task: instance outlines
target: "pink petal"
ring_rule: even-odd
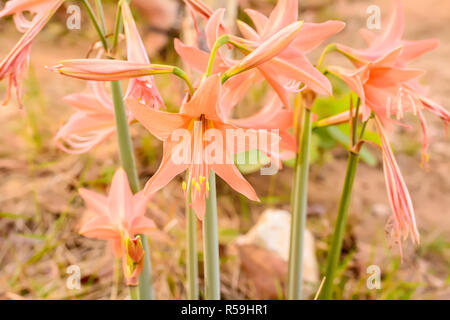
[[[148,130],[160,140],[164,140],[170,136],[173,130],[184,127],[188,124],[191,119],[184,115],[173,113],[164,112],[152,109],[147,106],[132,99],[127,99],[126,102],[127,106],[132,112],[136,119]]]

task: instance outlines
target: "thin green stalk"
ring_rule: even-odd
[[[203,222],[203,236],[204,258],[205,286],[205,298],[208,300],[220,300],[220,274],[219,253],[218,234],[217,211],[216,189],[215,174],[214,172],[210,171],[209,176],[209,195],[206,201],[206,210]]]
[[[84,5],[93,24],[99,36],[103,46],[105,50],[108,50],[108,42],[104,33],[103,32],[101,27],[97,20],[95,13],[88,0],[81,0]]]
[[[133,286],[134,287],[129,287],[130,299],[133,300],[140,300],[140,296],[139,287]]]
[[[319,296],[319,300],[330,300],[332,297],[334,283],[336,271],[338,267],[341,250],[348,217],[349,208],[356,170],[359,159],[359,154],[350,151],[348,161],[345,180],[340,202],[337,218],[335,226],[332,244],[328,255],[327,268],[324,285]]]
[[[301,130],[299,142],[299,149],[296,158],[294,184],[291,202],[292,214],[292,218],[290,236],[290,246],[287,291],[287,298],[290,300],[299,300],[302,296],[302,281],[304,250],[304,232],[306,223],[307,207],[308,175],[309,177],[309,160],[312,125],[312,112],[309,108],[304,108],[303,119],[303,124]]]
[[[100,22],[100,26],[103,34],[107,35],[107,30],[104,12],[102,4],[102,0],[95,0],[95,4],[98,17],[98,19]]]
[[[190,208],[189,204],[191,201],[190,191],[186,201],[186,205],[185,209],[186,213],[187,229],[186,228],[187,236],[187,275],[188,289],[187,296],[189,300],[198,300],[199,295],[198,280],[198,268],[197,245],[197,218],[195,212]]]
[[[113,38],[112,39],[111,50],[114,52],[117,47],[119,40],[119,36],[122,31],[123,25],[122,16],[121,12],[122,14],[120,3],[119,4],[117,7],[117,10],[114,28]]]
[[[127,174],[129,181],[131,190],[135,193],[140,190],[140,185],[135,163],[134,155],[131,138],[129,132],[129,127],[124,105],[121,85],[119,81],[111,81],[111,87],[113,98],[117,132],[120,154],[120,160],[123,168]],[[152,274],[150,258],[150,251],[147,236],[145,235],[140,235],[142,240],[143,246],[145,253],[144,260],[145,258],[144,268],[139,278],[139,283],[140,299],[145,300],[150,300],[154,299],[154,295],[152,283]]]
[[[210,76],[211,75],[215,59],[217,53],[220,48],[221,47],[225,44],[229,42],[229,36],[226,34],[224,34],[217,39],[211,51],[208,63],[206,74],[206,76]]]
[[[337,49],[335,44],[333,43],[330,44],[324,48],[319,59],[316,67],[320,70],[320,69],[322,66],[324,61],[327,54],[336,50]]]

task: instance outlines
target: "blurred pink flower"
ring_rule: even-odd
[[[90,150],[104,141],[116,132],[116,128],[113,103],[102,82],[88,82],[88,92],[71,94],[64,97],[65,101],[77,109],[76,113],[72,115],[68,122],[57,132],[54,139],[58,147],[67,153],[78,154],[84,153]],[[132,114],[127,112],[129,124],[133,119]]]
[[[32,43],[35,38],[63,2],[62,0],[58,1],[52,1],[39,6],[39,13],[36,15],[31,24],[19,41],[0,64],[0,81],[7,77],[9,81],[7,88],[7,93],[2,105],[6,105],[10,101],[12,85],[14,85],[16,89],[16,95],[18,104],[21,106],[22,90],[22,81],[29,64],[30,54]],[[11,5],[5,7],[2,11],[4,15],[9,14],[7,9],[14,13],[13,3],[19,8],[21,8],[18,4],[25,4],[30,1],[10,1]]]
[[[205,135],[213,132],[225,137],[228,129],[235,130],[239,128],[224,121],[219,99],[221,88],[220,76],[216,74],[205,79],[189,101],[184,103],[179,113],[170,113],[154,110],[132,100],[127,100],[127,104],[138,121],[148,129],[151,133],[164,142],[164,149],[163,158],[158,170],[146,184],[145,191],[149,193],[154,193],[163,187],[176,176],[184,171],[189,169],[189,177],[187,183],[183,183],[183,188],[186,194],[192,189],[192,206],[200,220],[204,218],[205,207],[205,197],[208,197],[209,185],[208,179],[210,169],[223,179],[234,189],[252,200],[257,201],[258,197],[250,184],[246,181],[232,161],[215,161],[209,158],[208,146],[212,143],[203,142],[208,140]],[[178,162],[174,161],[173,154],[179,155],[179,141],[174,141],[172,136],[175,131],[180,129],[184,132],[189,132],[189,158]],[[228,143],[219,144],[223,151],[222,155],[228,159],[232,159],[235,152]],[[261,135],[265,135],[265,141],[270,141],[279,137],[267,132],[262,132]],[[246,139],[245,144],[243,151],[248,150],[249,144]],[[268,150],[260,150],[266,153]]]
[[[373,62],[378,60],[399,48],[400,52],[395,57],[391,64],[394,68],[404,68],[411,62],[425,53],[431,51],[439,46],[439,40],[435,39],[431,39],[415,41],[410,41],[402,40],[404,29],[404,10],[401,0],[395,0],[395,8],[391,16],[387,26],[378,36],[369,30],[361,29],[361,34],[369,46],[367,49],[354,49],[341,44],[337,45],[338,50],[348,56],[357,67],[361,67],[368,63]],[[428,140],[427,125],[424,117],[421,111],[424,108],[439,116],[444,122],[446,129],[448,135],[448,124],[450,121],[450,113],[443,107],[427,97],[426,89],[415,79],[401,83],[398,94],[406,97],[412,103],[404,110],[402,103],[394,110],[388,110],[387,118],[392,114],[396,114],[398,118],[402,118],[404,111],[412,111],[412,112],[418,116],[422,127],[424,137],[423,142],[423,161],[427,159]],[[391,99],[390,103],[395,102]],[[400,102],[405,99],[399,99]]]
[[[57,0],[11,0],[6,2],[6,3],[2,10],[0,10],[0,18],[10,15],[12,15],[17,28],[20,32],[24,32],[33,26],[40,19],[43,14],[45,15],[49,8],[58,7],[62,4],[63,1]],[[24,16],[24,12],[29,12],[33,15],[33,19],[29,20]]]
[[[118,169],[115,174],[112,181],[111,188],[107,197],[92,191],[83,188],[78,191],[87,205],[87,213],[90,217],[80,228],[79,233],[85,237],[112,241],[115,255],[122,258],[124,272],[128,285],[137,285],[138,278],[139,274],[142,270],[144,252],[138,234],[147,234],[156,228],[153,221],[145,216],[146,206],[149,200],[150,194],[145,195],[142,191],[134,195],[132,194],[125,171],[122,169]]]
[[[132,62],[146,64],[150,64],[150,61],[132,15],[129,5],[127,1],[121,1],[121,7],[123,18],[127,48],[127,59]],[[145,77],[134,78],[130,79],[125,97],[125,98],[132,97],[144,103],[157,109],[164,107],[164,103],[156,86],[153,76],[143,76]]]
[[[402,253],[401,241],[402,236],[405,241],[410,233],[413,241],[417,244],[419,243],[420,239],[415,219],[413,204],[408,190],[396,161],[389,142],[382,125],[378,118],[374,118],[376,119],[377,128],[381,139],[381,145],[383,156],[383,164],[385,179],[389,201],[394,214],[393,219],[395,235],[398,241],[400,248],[400,252]]]

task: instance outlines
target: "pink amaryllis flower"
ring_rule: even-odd
[[[64,97],[64,101],[71,105],[77,110],[65,125],[59,129],[54,138],[57,146],[67,153],[78,154],[84,153],[90,150],[104,141],[116,132],[116,128],[113,103],[102,82],[88,82],[88,90],[85,92],[71,94]],[[133,117],[131,113],[127,111],[128,123],[133,122]]]
[[[414,41],[410,41],[402,40],[404,29],[404,10],[401,0],[396,0],[395,9],[392,14],[386,28],[383,28],[383,32],[377,35],[370,31],[365,29],[361,30],[361,34],[369,46],[367,49],[354,49],[341,44],[337,44],[337,49],[348,57],[357,67],[361,67],[370,62],[376,61],[387,55],[396,49],[401,48],[399,54],[395,56],[395,60],[392,65],[397,68],[405,68],[411,62],[425,53],[437,48],[439,44],[439,40],[435,39],[430,39]],[[450,121],[450,113],[442,106],[427,97],[426,89],[415,79],[412,80],[402,83],[400,94],[407,96],[413,105],[410,109],[419,117],[424,135],[422,152],[424,161],[428,158],[427,151],[428,143],[427,125],[422,113],[423,108],[437,115],[443,120],[446,127],[446,131],[448,134],[448,124]],[[400,119],[403,115],[402,104],[396,114]]]
[[[63,1],[57,0],[11,0],[6,2],[6,3],[2,10],[0,10],[0,18],[10,15],[12,15],[17,28],[20,32],[24,32],[34,25],[41,17],[42,14],[46,14],[48,9],[56,5],[60,6]],[[24,16],[24,12],[29,12],[34,15],[32,19],[29,20]]]
[[[122,169],[118,169],[115,174],[112,181],[111,188],[107,197],[92,191],[85,189],[80,189],[79,192],[87,206],[87,212],[88,218],[80,228],[79,233],[85,237],[112,241],[115,255],[122,258],[122,263],[127,285],[134,286],[138,284],[138,279],[143,267],[145,253],[139,238],[138,234],[147,234],[156,228],[153,221],[145,216],[146,206],[149,200],[149,194],[145,194],[141,191],[135,195],[132,194],[125,171]]]
[[[127,103],[137,120],[147,128],[151,133],[164,142],[164,150],[162,162],[158,170],[148,182],[145,187],[145,192],[153,193],[162,188],[177,175],[189,169],[189,180],[182,185],[186,193],[192,192],[192,206],[199,218],[203,218],[205,210],[205,197],[208,197],[209,184],[208,180],[210,169],[227,182],[234,189],[252,200],[259,200],[253,188],[245,179],[234,164],[233,157],[236,151],[229,139],[224,143],[227,133],[231,132],[243,135],[254,133],[247,130],[240,129],[224,120],[220,104],[221,83],[220,76],[216,74],[209,77],[203,81],[190,100],[184,103],[179,113],[168,113],[150,109],[135,101],[129,99]],[[263,131],[258,133],[258,139],[269,141],[279,140],[279,135]],[[251,146],[244,137],[245,141],[241,151],[246,151]],[[265,153],[270,153],[258,142],[258,147]]]
[[[338,21],[329,21],[321,24],[312,24],[304,23],[291,42],[275,55],[259,63],[256,70],[247,71],[232,82],[232,88],[229,92],[230,100],[234,103],[246,91],[251,83],[266,79],[278,94],[285,105],[290,105],[286,93],[298,90],[300,83],[304,83],[310,88],[318,93],[331,95],[331,85],[326,77],[307,60],[304,54],[314,49],[330,36],[342,30],[345,24]],[[297,21],[298,15],[298,6],[297,1],[293,0],[286,1],[280,0],[269,18],[253,10],[245,10],[257,27],[257,31],[242,22],[237,22],[244,38],[229,35],[233,41],[241,45],[241,49],[246,48],[246,55],[255,50],[270,52],[271,43],[280,36],[280,32]],[[176,40],[176,49],[182,58],[197,70],[207,65],[208,53],[194,47],[189,47]],[[224,9],[219,9],[212,14],[206,27],[207,42],[210,50],[219,36],[225,32],[220,28]],[[245,65],[248,61],[245,58],[241,64],[225,59],[220,54],[214,66],[214,72],[223,72],[232,66],[234,74],[240,70],[246,70]],[[230,103],[230,107],[236,104]]]
[[[127,1],[121,1],[121,7],[124,24],[126,42],[127,44],[127,61],[144,64],[150,64],[150,61],[132,15],[129,5]],[[164,107],[164,103],[156,86],[153,76],[144,76],[142,77],[130,79],[125,97],[126,98],[131,97],[139,100],[146,104],[156,108]]]
[[[274,35],[263,42],[256,48],[249,49],[248,55],[241,60],[230,59],[219,50],[215,58],[212,73],[224,73],[229,70],[230,75],[234,75],[231,79],[226,81],[224,88],[223,99],[227,101],[226,106],[231,108],[238,102],[253,83],[263,79],[262,74],[255,69],[251,69],[266,63],[284,51],[295,38],[301,29],[303,22],[299,21],[294,21]],[[202,72],[206,71],[210,54],[193,46],[187,46],[177,39],[175,41],[175,48],[177,52],[182,58],[186,62],[196,70]],[[220,29],[225,9],[218,9],[212,14],[205,27],[207,44],[211,51],[217,39],[224,32]],[[250,71],[240,74],[242,72],[250,69]]]
[[[7,77],[9,82],[8,84],[6,96],[1,105],[5,105],[8,103],[11,96],[11,90],[14,85],[16,89],[16,95],[19,105],[21,105],[22,91],[22,81],[29,64],[30,54],[32,43],[35,38],[63,2],[62,0],[60,1],[53,1],[44,6],[45,10],[42,11],[37,15],[32,24],[24,34],[19,41],[0,64],[0,81]]]
[[[402,233],[405,238],[410,234],[415,242],[420,241],[414,217],[414,211],[409,193],[391,149],[384,128],[392,128],[393,124],[400,124],[397,120],[391,119],[392,114],[400,118],[404,112],[409,111],[419,113],[417,106],[417,99],[411,92],[404,90],[404,84],[422,75],[424,71],[399,67],[395,63],[402,51],[402,47],[400,47],[373,62],[369,62],[356,70],[349,70],[339,67],[328,67],[329,71],[341,78],[361,99],[361,118],[366,121],[372,111],[375,115],[375,119],[381,140],[381,144],[383,152],[383,163],[388,195],[393,212],[393,218],[396,236],[400,240]],[[339,115],[330,119],[321,121],[321,125],[344,121],[345,116]],[[349,112],[344,114],[349,118]]]

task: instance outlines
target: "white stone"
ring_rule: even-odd
[[[263,213],[256,224],[244,235],[239,237],[236,241],[238,245],[252,244],[271,251],[275,253],[280,257],[287,262],[289,257],[290,228],[291,216],[289,212],[285,210],[271,209],[266,209]],[[314,238],[309,230],[305,230],[305,244],[303,274],[303,279],[305,283],[317,284],[319,281],[319,273],[315,250],[315,245]]]

